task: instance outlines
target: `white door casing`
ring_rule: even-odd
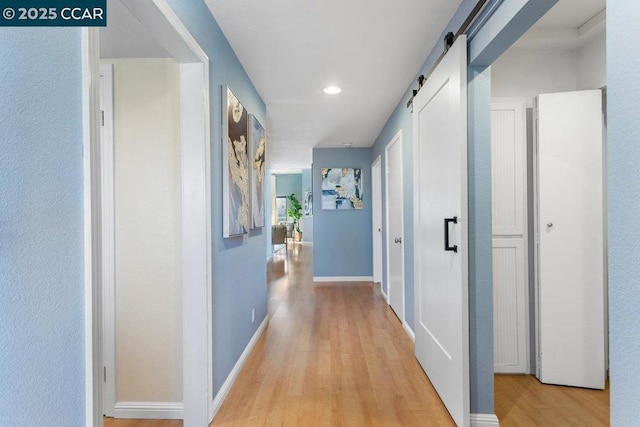
[[[212,313],[211,216],[210,124],[209,79],[209,59],[197,42],[164,0],[154,0],[150,2],[140,2],[136,0],[120,0],[124,5],[180,65],[182,162],[182,231],[183,339],[182,343],[183,355],[183,405],[174,405],[170,407],[158,407],[126,408],[126,414],[141,418],[183,418],[185,427],[208,424],[213,417],[211,327],[213,319]],[[99,42],[87,46],[92,61],[89,65],[89,72],[99,68]],[[93,355],[94,370],[99,370],[98,378],[103,379],[102,355]],[[101,168],[92,167],[91,174],[105,173]],[[105,412],[97,406],[91,410],[97,414]],[[102,247],[100,257],[109,256]],[[100,211],[113,209],[103,204]],[[92,138],[91,145],[98,145],[98,141]],[[102,234],[102,230],[94,230],[95,234]],[[99,196],[104,201],[101,187]],[[105,166],[104,159],[100,158],[100,163]]]
[[[402,131],[399,131],[385,148],[385,169],[386,177],[385,184],[386,228],[387,270],[388,302],[402,323],[405,324],[404,311],[404,254],[403,245],[404,231],[403,198]]]
[[[381,158],[379,155],[372,164],[371,168],[372,172],[372,224],[373,246],[373,282],[381,284],[382,290],[382,197],[381,162]]]
[[[458,426],[468,426],[470,422],[468,276],[467,157],[467,51],[466,35],[458,38],[413,100],[414,175],[415,297],[415,312],[416,356]],[[446,239],[450,249],[456,246],[456,252],[444,249]],[[442,232],[448,229],[447,239]]]
[[[603,389],[605,384],[605,303],[603,161],[603,119],[601,90],[539,95],[536,101],[537,131],[537,207],[536,233],[538,238],[537,263],[539,354],[539,379],[545,383]]]
[[[529,333],[528,286],[527,185],[526,136],[526,105],[524,99],[497,99],[492,102],[491,110],[492,188],[493,257],[494,333],[494,368],[496,373],[529,373]]]

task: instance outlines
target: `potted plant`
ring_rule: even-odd
[[[302,233],[300,229],[300,223],[299,221],[302,216],[302,207],[299,201],[293,192],[290,196],[286,196],[290,203],[290,206],[287,210],[287,215],[293,220],[294,238],[295,241],[302,241]]]

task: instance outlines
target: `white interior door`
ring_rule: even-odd
[[[492,190],[493,261],[494,329],[494,369],[496,373],[529,373],[529,322],[528,299],[527,200],[526,123],[525,99],[493,100],[491,108]]]
[[[382,194],[381,171],[381,158],[379,155],[372,164],[372,205],[373,249],[373,281],[376,283],[382,283]]]
[[[386,190],[387,257],[387,270],[388,300],[390,305],[400,320],[404,323],[404,271],[403,238],[404,221],[403,210],[403,189],[402,142],[402,134],[400,131],[387,146],[385,150]]]
[[[537,155],[538,209],[537,228],[538,238],[539,334],[540,380],[546,383],[602,389],[605,383],[605,364],[604,249],[603,144],[602,140],[603,122],[601,90],[540,95],[537,100]]]
[[[416,356],[458,426],[469,426],[469,360],[467,187],[467,75],[467,51],[466,36],[460,36],[415,98],[413,103],[414,151],[414,184],[415,270]]]

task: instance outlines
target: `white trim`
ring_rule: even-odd
[[[115,404],[114,411],[114,418],[131,419],[183,419],[183,404],[175,402],[119,402]]]
[[[399,143],[401,158],[403,155],[403,137],[402,128],[398,132],[385,147],[385,200],[385,219],[386,241],[386,264],[387,302],[390,306],[391,295],[392,296],[389,262],[390,254],[390,243],[391,237],[389,234],[390,215],[389,210],[389,164],[388,166],[389,152],[394,144]],[[405,303],[405,253],[403,246],[401,252],[402,284],[401,282],[402,298],[402,314],[400,319],[402,323],[405,323],[405,314],[406,310]],[[405,240],[404,231],[404,207],[401,202],[400,207],[402,213],[399,220],[401,223],[401,235],[400,237],[402,241],[401,245],[403,245]],[[404,201],[404,194],[400,194],[403,201]],[[400,179],[404,182],[402,174]]]
[[[243,367],[247,359],[251,353],[268,324],[269,320],[269,316],[267,315],[262,322],[245,348],[243,352],[220,389],[211,403],[209,412],[212,414],[212,419],[213,419],[221,407],[236,379]]]
[[[498,417],[494,414],[484,414],[470,413],[470,423],[471,427],[499,427],[499,421]]]
[[[314,276],[313,279],[314,282],[372,282],[374,277],[370,276]]]
[[[413,330],[411,328],[406,321],[403,321],[403,328],[413,343],[415,344],[415,334]]]
[[[209,58],[165,0],[153,0],[146,2],[135,0],[120,0],[123,4],[180,64],[182,127],[183,245],[183,344],[183,391],[184,407],[182,414],[185,426],[206,425],[212,418],[209,409],[212,398],[213,370],[212,341],[212,265],[211,218],[210,87]],[[101,355],[87,355],[87,366],[95,365],[93,371],[101,378],[102,372]],[[94,412],[95,421],[87,421],[86,425],[101,425],[101,412]],[[96,55],[96,62],[91,64],[97,82],[98,60]],[[92,398],[99,396],[99,391],[94,391]],[[87,390],[87,402],[91,400]],[[96,51],[98,46],[96,29]],[[150,411],[143,412],[151,417]],[[99,174],[98,168],[92,174]],[[87,404],[87,414],[91,410]],[[87,318],[91,311],[87,309]],[[88,49],[83,47],[83,53]]]
[[[114,112],[113,99],[113,64],[100,64],[101,89],[100,96],[100,103],[104,116],[104,123],[102,127],[101,148],[101,195],[101,210],[102,220],[101,229],[102,285],[102,353],[103,365],[106,370],[106,375],[103,379],[103,395],[102,408],[105,415],[112,416],[115,408],[116,389],[115,324],[115,244],[114,161],[113,116]]]
[[[380,290],[382,295],[388,304],[388,296],[383,287],[383,283],[381,281],[380,286]]]
[[[382,285],[383,279],[383,265],[382,242],[382,164],[381,155],[378,155],[371,165],[372,205],[372,223],[373,249],[372,253],[373,259],[373,281]],[[377,254],[376,248],[380,250]],[[373,170],[377,170],[376,174]]]
[[[98,84],[98,73],[99,45],[97,28],[82,28],[81,33],[82,64],[83,146],[83,187],[84,231],[84,300],[85,380],[85,425],[102,425],[100,371],[101,361],[101,298],[100,293],[101,285],[99,276],[100,264],[99,239],[95,239],[94,232],[100,225],[98,191],[100,180],[95,171],[99,169],[99,137],[100,133],[98,101],[99,97]]]

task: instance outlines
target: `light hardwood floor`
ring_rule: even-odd
[[[284,250],[277,253],[268,268],[269,307],[270,323],[246,363],[211,426],[448,426],[454,424],[416,360],[412,344],[398,319],[380,294],[379,287],[369,283],[313,283],[312,246],[291,244],[286,257]],[[603,392],[541,385],[533,376],[496,376],[496,411],[502,426],[581,425],[608,425],[608,391]],[[179,421],[142,421],[105,419],[105,427],[177,427],[183,424]]]

